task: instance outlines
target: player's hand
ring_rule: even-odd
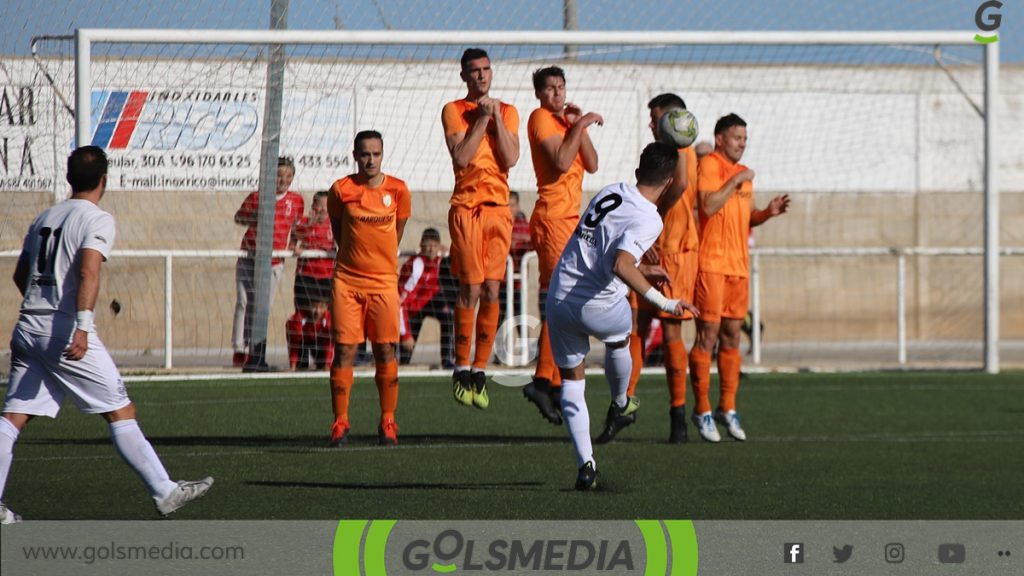
[[[776,197],[772,199],[767,208],[769,214],[773,217],[787,212],[790,205],[790,199],[788,194],[776,196]]]
[[[691,304],[685,301],[681,300],[674,301],[675,307],[673,314],[676,316],[682,316],[687,310],[696,318],[700,316],[698,309]]]
[[[656,247],[652,246],[641,258],[641,263],[651,265],[660,265],[660,255]]]
[[[76,329],[73,335],[71,343],[63,352],[64,357],[72,361],[76,361],[82,359],[85,355],[88,349],[88,333],[82,330]]]
[[[500,109],[500,102],[490,97],[484,96],[478,102],[479,115],[482,117],[494,116],[496,111]]]
[[[666,284],[670,284],[670,280],[666,270],[658,264],[641,264],[637,267],[644,276],[653,286],[658,287]]]
[[[582,123],[584,127],[590,126],[592,124],[596,124],[599,126],[603,126],[604,120],[602,116],[594,112],[589,112],[581,117],[578,121]]]
[[[582,109],[574,103],[570,102],[566,102],[564,106],[563,112],[565,120],[571,125],[577,122],[583,114]]]

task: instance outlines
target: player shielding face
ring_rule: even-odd
[[[692,418],[702,438],[710,442],[721,441],[714,421],[724,426],[735,440],[745,440],[746,436],[736,411],[736,399],[739,383],[741,355],[738,349],[742,325],[749,303],[749,265],[748,240],[750,228],[786,212],[790,203],[788,195],[776,196],[763,211],[756,208],[753,185],[754,171],[739,163],[747,146],[747,123],[735,113],[719,118],[715,128],[715,151],[700,160],[698,189],[700,228],[699,269],[695,289],[695,302],[702,315],[697,321],[696,341],[690,355],[690,369],[696,404]],[[718,362],[721,390],[718,409],[712,414],[708,397],[711,355],[715,342],[719,343]]]
[[[468,88],[465,98],[447,103],[442,110],[442,124],[455,175],[455,187],[450,201],[449,224],[452,271],[459,279],[459,292],[455,309],[456,369],[453,375],[453,395],[460,404],[485,409],[489,404],[484,371],[491,355],[499,316],[499,293],[511,242],[512,220],[507,207],[509,194],[508,171],[519,159],[518,113],[514,107],[490,96],[492,73],[490,57],[482,49],[470,48],[462,55],[460,76]],[[476,351],[471,363],[470,356],[473,346],[475,328]]]
[[[578,221],[584,171],[594,173],[598,168],[598,155],[588,133],[589,126],[603,124],[603,117],[593,112],[583,114],[579,106],[566,102],[566,81],[564,71],[558,67],[552,66],[536,70],[533,75],[533,83],[540,106],[530,114],[527,127],[533,164],[537,181],[538,197],[530,223],[531,241],[538,254],[540,291],[540,302],[544,302],[553,270]],[[562,419],[557,407],[561,380],[553,360],[546,321],[542,321],[537,364],[533,382],[524,387],[524,396],[536,405],[544,418],[559,425]]]
[[[353,367],[358,348],[368,337],[371,342],[376,366],[375,377],[380,399],[381,418],[378,430],[379,442],[384,445],[396,445],[398,428],[395,421],[398,397],[398,377],[395,347],[399,340],[398,249],[411,209],[411,198],[405,182],[385,173],[381,170],[384,155],[382,134],[375,131],[362,131],[355,138],[353,155],[357,168],[357,173],[336,181],[330,189],[328,211],[338,248],[333,282],[332,317],[335,351],[330,377],[334,417],[330,445],[339,446],[347,442],[350,428],[348,414],[350,392],[354,381]]]
[[[11,367],[5,404],[0,422],[0,495],[2,499],[13,456],[13,447],[21,431],[34,416],[56,417],[66,395],[86,414],[99,414],[108,422],[112,440],[119,454],[145,483],[160,513],[167,515],[206,493],[214,482],[212,478],[191,482],[173,482],[169,477],[160,460],[136,422],[134,405],[129,399],[119,373],[98,335],[93,322],[102,262],[110,257],[115,235],[115,219],[98,205],[106,190],[108,160],[101,147],[87,146],[76,149],[68,159],[67,179],[72,188],[72,197],[42,212],[29,227],[13,278],[23,297],[19,318],[11,339]],[[7,524],[21,520],[0,501],[0,522]]]
[[[585,399],[584,360],[590,348],[589,337],[595,337],[606,343],[605,372],[611,391],[610,417],[631,418],[637,407],[626,395],[632,364],[627,345],[632,323],[627,294],[631,288],[660,309],[680,314],[685,310],[696,312],[687,302],[667,299],[644,275],[655,271],[639,265],[641,257],[649,250],[663,229],[657,210],[657,203],[670,184],[677,161],[676,149],[661,143],[652,143],[644,149],[636,175],[636,185],[621,183],[607,186],[590,202],[556,266],[547,298],[552,351],[563,380],[561,406],[576,452],[578,470],[576,488],[584,491],[596,487],[596,468],[590,436],[589,415]]]

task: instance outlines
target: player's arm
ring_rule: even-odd
[[[507,170],[516,165],[520,153],[518,135],[506,125],[503,116],[501,102],[493,98],[490,103],[490,110],[493,117],[496,130],[495,149],[495,156],[501,166]],[[514,120],[513,126],[518,125],[518,115],[513,108],[509,107],[510,120]]]
[[[92,330],[93,320],[93,313],[98,296],[100,281],[100,268],[104,258],[101,252],[93,249],[85,248],[77,253],[80,265],[79,274],[80,281],[76,303],[76,317],[77,325],[70,344],[64,351],[64,356],[68,359],[74,361],[79,360],[84,357],[88,349],[88,333]]]
[[[540,142],[540,146],[549,160],[563,173],[570,169],[577,156],[584,151],[583,145],[585,140],[589,145],[591,155],[589,164],[593,169],[588,168],[588,155],[583,155],[584,166],[587,171],[593,173],[597,168],[597,155],[587,135],[586,128],[595,123],[603,125],[603,118],[595,113],[588,113],[577,120],[566,133],[564,139],[557,134],[549,137]]]
[[[668,188],[662,195],[659,201],[658,207],[658,211],[662,218],[669,212],[682,197],[685,190],[688,184],[688,159],[684,149],[678,149],[678,159],[672,181]]]
[[[19,256],[13,276],[13,280],[22,296],[27,292],[30,270],[29,253],[23,249]]]
[[[704,215],[709,217],[721,210],[734,193],[739,189],[744,182],[753,180],[755,175],[753,170],[747,169],[733,176],[729,179],[717,190],[700,190],[701,207]]]
[[[471,162],[485,135],[490,115],[481,112],[480,108],[477,109],[475,117],[467,132],[454,132],[449,134],[449,114],[454,114],[454,108],[446,107],[442,114],[442,123],[445,133],[446,144],[456,170],[464,169]]]
[[[696,317],[700,312],[689,303],[683,300],[669,300],[647,280],[636,264],[636,257],[631,253],[625,250],[617,250],[613,271],[624,283],[656,307],[664,311],[678,316],[683,314],[683,310],[688,310]]]
[[[790,204],[789,194],[777,196],[772,199],[764,210],[752,209],[750,219],[750,226],[754,227],[762,224],[773,217],[783,214],[787,212]]]

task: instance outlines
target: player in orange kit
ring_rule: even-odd
[[[583,175],[584,171],[594,173],[598,168],[598,155],[587,132],[589,126],[603,123],[603,118],[595,112],[584,113],[577,105],[566,102],[566,84],[564,70],[553,66],[536,70],[533,75],[533,83],[540,106],[531,113],[527,127],[533,165],[537,180],[538,197],[530,222],[531,239],[538,256],[541,313],[553,271],[579,220]],[[533,381],[523,389],[524,396],[538,407],[543,417],[556,425],[562,423],[557,398],[561,381],[551,351],[547,322],[542,320],[537,365]]]
[[[489,96],[492,77],[491,63],[486,51],[476,48],[466,49],[461,59],[461,77],[467,87],[467,95],[462,99],[447,103],[442,110],[442,124],[455,175],[455,187],[450,201],[449,224],[452,270],[460,283],[455,312],[455,371],[453,375],[453,397],[461,404],[486,409],[489,404],[484,370],[491,356],[499,315],[499,291],[504,278],[511,240],[512,218],[507,206],[509,196],[508,171],[519,159],[518,129],[519,115],[514,107]],[[470,366],[474,329],[476,336],[475,356]]]
[[[652,251],[670,281],[661,288],[668,298],[692,301],[697,268],[698,235],[693,209],[696,199],[697,175],[697,160],[694,146],[677,149],[679,157],[671,187],[659,206],[664,228]],[[634,368],[627,393],[632,401],[636,401],[635,392],[643,362],[641,342],[646,339],[652,317],[660,318],[663,328],[665,369],[670,395],[670,443],[683,443],[687,441],[685,417],[687,353],[682,336],[682,322],[693,317],[688,311],[679,316],[656,309],[642,301],[636,307],[637,329],[630,339]],[[663,114],[672,109],[687,109],[684,100],[674,93],[663,93],[649,100],[650,128],[655,139],[659,139],[658,124]],[[632,421],[620,418],[607,420],[604,430],[596,439],[596,443],[607,443],[625,426]]]
[[[739,385],[741,358],[739,347],[740,333],[749,302],[749,264],[748,241],[750,229],[787,212],[790,202],[788,195],[775,196],[764,210],[756,209],[753,186],[754,171],[739,163],[747,145],[746,122],[735,113],[719,118],[715,127],[715,151],[701,159],[699,166],[698,195],[700,244],[699,251],[699,268],[695,289],[695,304],[701,313],[697,323],[696,340],[690,355],[690,370],[696,405],[692,417],[702,438],[709,442],[719,442],[721,438],[715,424],[720,422],[734,439],[741,441],[747,439],[736,410],[736,397]],[[709,398],[711,352],[719,342],[718,365],[721,391],[718,408],[712,416]]]
[[[381,134],[375,131],[363,131],[356,134],[353,153],[358,172],[337,181],[331,187],[328,199],[328,211],[338,248],[333,282],[332,325],[335,347],[334,361],[330,371],[332,402],[335,419],[330,440],[332,447],[347,443],[349,429],[348,408],[353,379],[353,367],[359,346],[369,337],[376,366],[375,379],[380,398],[381,418],[378,430],[379,442],[384,445],[396,445],[398,428],[395,419],[398,397],[398,379],[395,347],[399,340],[398,249],[411,209],[411,198],[405,182],[382,172],[383,142]]]

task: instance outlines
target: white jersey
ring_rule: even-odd
[[[548,295],[555,299],[594,306],[611,305],[627,296],[629,288],[613,272],[618,250],[623,250],[634,256],[637,263],[662,232],[663,223],[655,205],[640,194],[635,186],[623,182],[604,187],[589,204],[565,248],[553,273]]]
[[[77,256],[82,249],[92,249],[100,252],[104,259],[109,258],[115,237],[115,221],[111,215],[88,200],[69,199],[47,209],[34,220],[25,236],[21,257],[29,266],[28,286],[20,309],[19,326],[30,332],[43,335],[71,334],[76,324],[77,298],[80,281],[80,262]]]

